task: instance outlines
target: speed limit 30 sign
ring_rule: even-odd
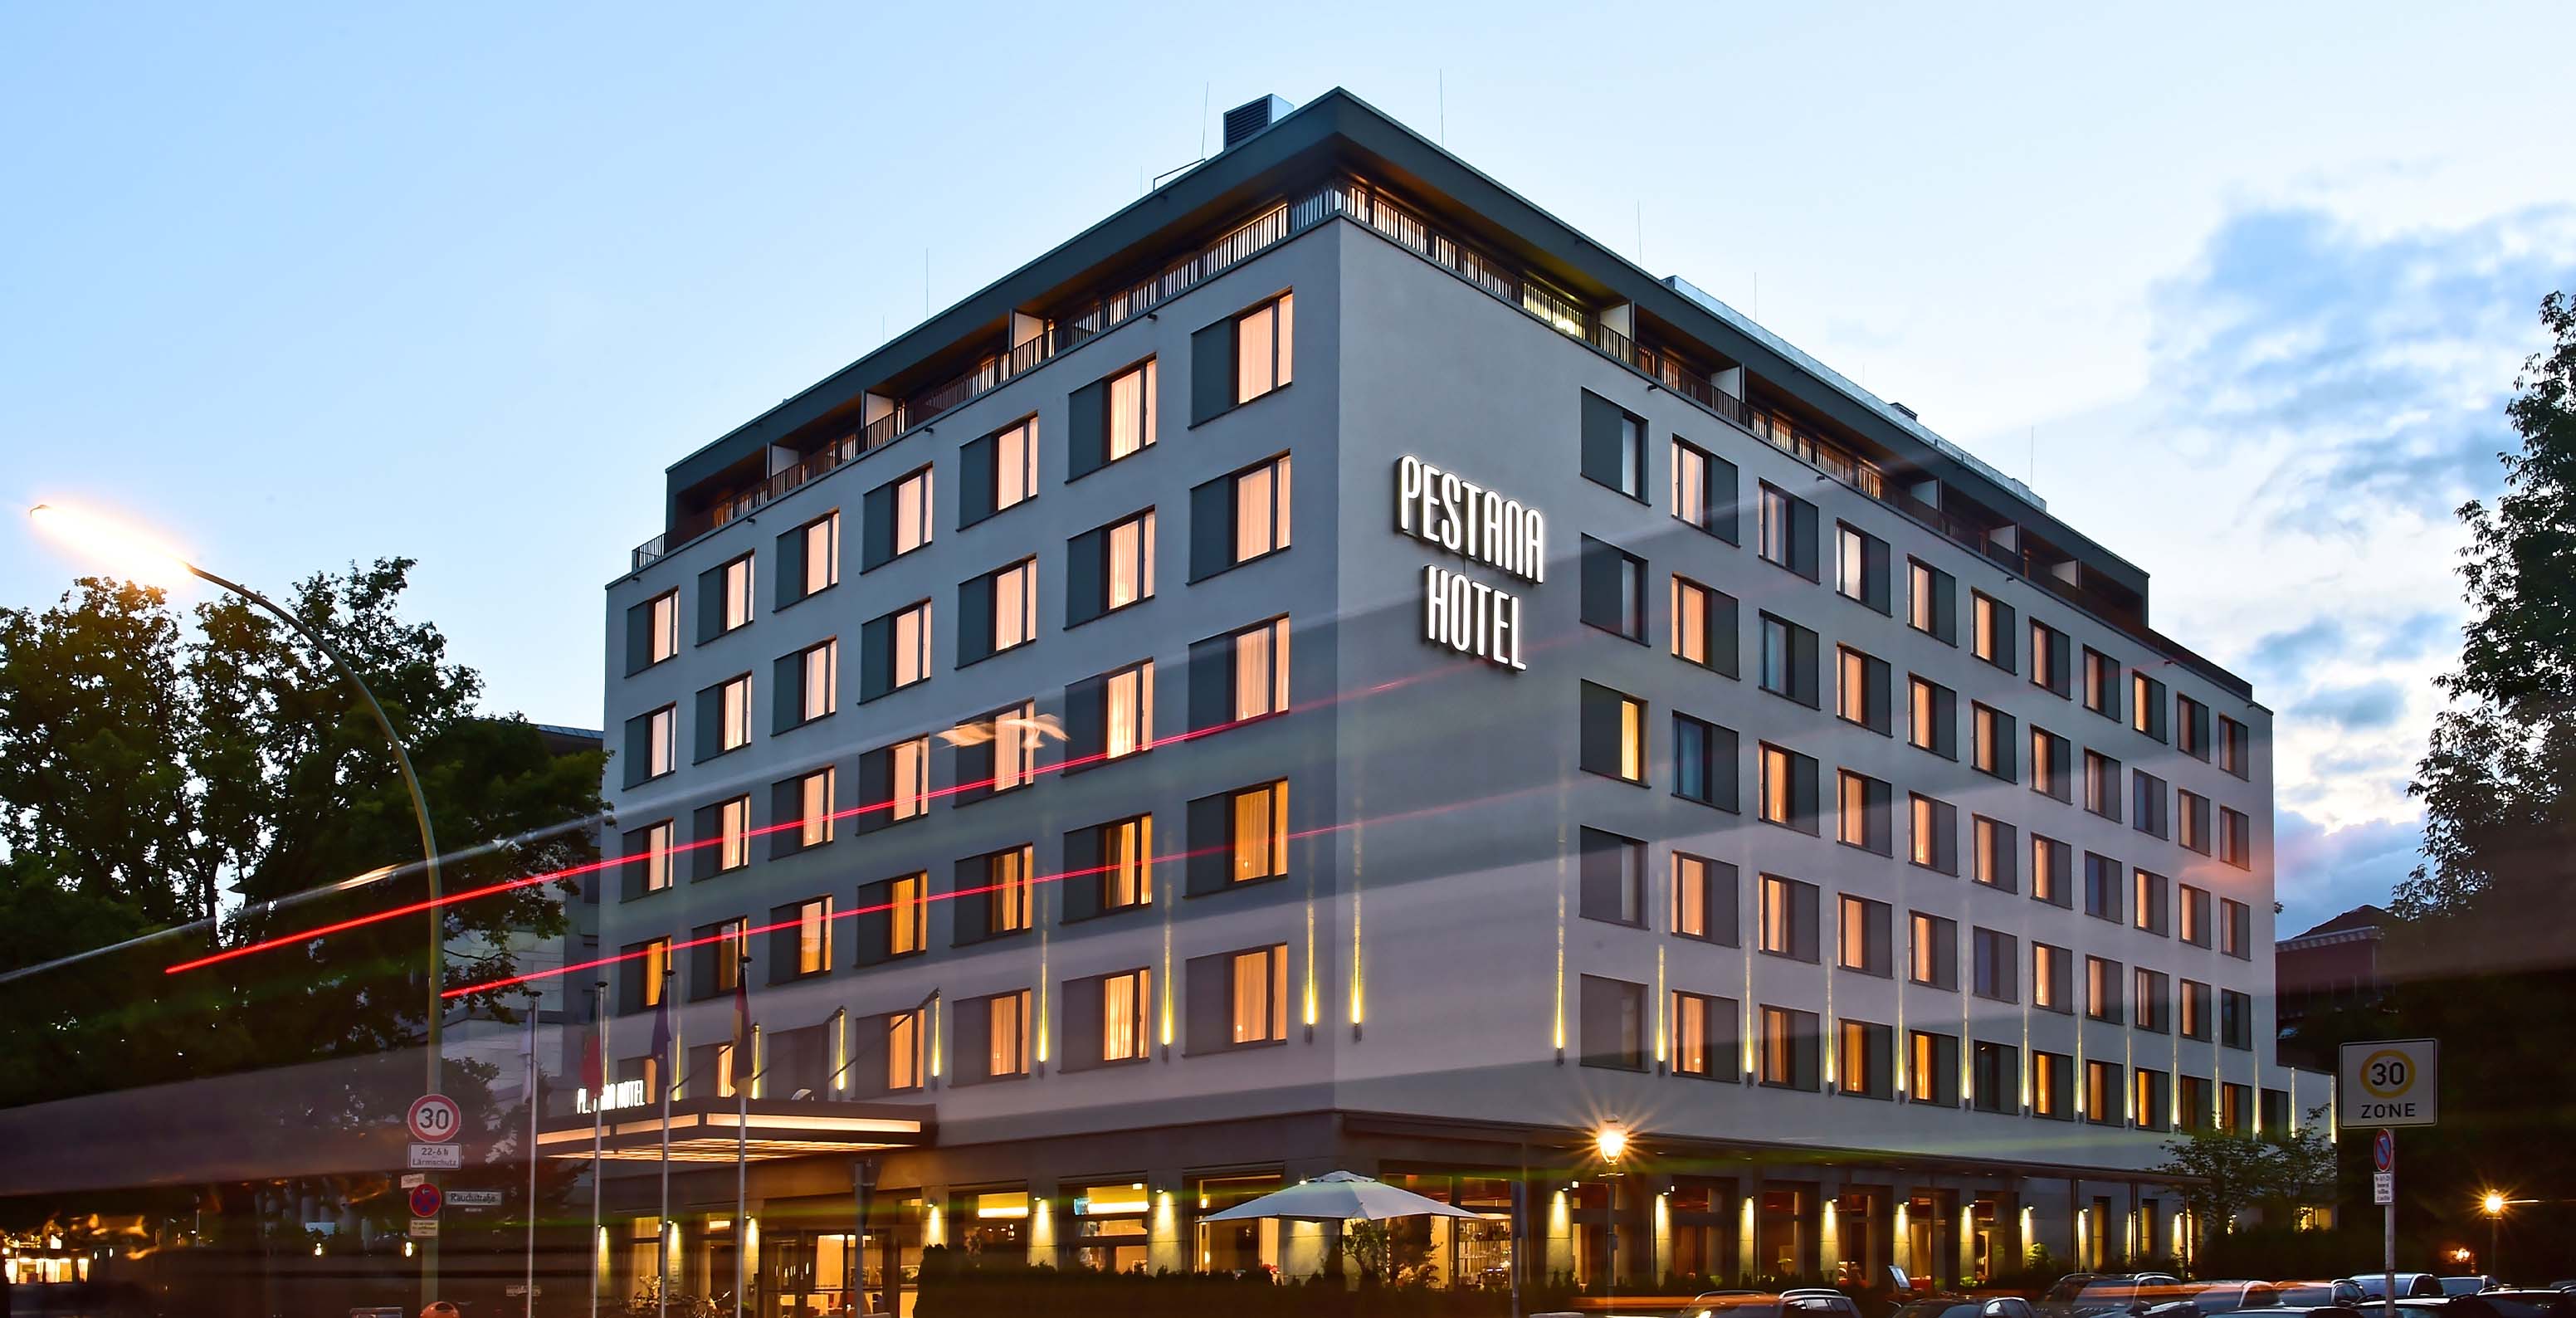
[[[2337,1104],[2338,1126],[2347,1129],[2434,1126],[2438,1119],[2438,1044],[2431,1038],[2350,1043],[2341,1045]]]
[[[457,1104],[445,1095],[432,1093],[421,1096],[410,1105],[406,1117],[406,1123],[414,1140],[423,1143],[448,1143],[456,1140],[461,1124],[461,1117]]]

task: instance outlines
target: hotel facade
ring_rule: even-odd
[[[909,1309],[909,1270],[933,1243],[1115,1269],[1323,1268],[1326,1238],[1309,1226],[1201,1224],[1202,1215],[1328,1169],[1372,1174],[1484,1215],[1419,1228],[1444,1281],[1662,1276],[1975,1279],[2041,1245],[2074,1262],[2177,1252],[2181,1203],[2149,1174],[2178,1130],[2303,1126],[2328,1085],[2273,1054],[2271,725],[2247,683],[2150,628],[2147,574],[2050,516],[2038,497],[1682,280],[1652,277],[1343,91],[1293,110],[1271,98],[1231,112],[1222,153],[669,469],[664,528],[606,590],[612,869],[586,896],[607,1007],[610,1294],[653,1275],[658,1247],[693,1288],[730,1289],[735,1249],[753,1250],[763,1303]],[[671,1220],[660,1221],[658,1085],[676,1079]],[[735,1221],[736,1107],[750,1108],[748,1213]],[[548,1129],[548,1153],[590,1157],[586,1110]],[[759,1026],[753,1059],[731,1056],[736,976]],[[662,994],[677,1038],[671,1077],[646,1056]],[[1615,1126],[1630,1148],[1605,1167],[1594,1136]]]

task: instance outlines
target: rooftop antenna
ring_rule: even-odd
[[[1207,156],[1207,130],[1209,114],[1209,105],[1212,82],[1203,82],[1203,94],[1201,120],[1202,131],[1200,149],[1200,160],[1205,160]]]

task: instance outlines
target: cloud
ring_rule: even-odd
[[[2386,906],[2396,885],[2420,862],[2421,822],[2409,820],[2383,820],[2330,829],[2297,812],[2285,810],[2276,815],[2276,898],[2285,908],[2275,925],[2279,937],[2292,936],[2364,902]]]
[[[2405,711],[2405,688],[2394,680],[2382,679],[2322,688],[2301,700],[2290,712],[2296,717],[2330,723],[2348,732],[2373,731],[2392,726]]]
[[[2322,660],[2344,652],[2348,645],[2348,636],[2342,623],[2335,616],[2319,616],[2298,627],[2266,634],[2255,643],[2247,664],[2267,680],[2286,679],[2309,669]]]
[[[2576,209],[2543,208],[2462,228],[2373,237],[2310,207],[2242,211],[2215,230],[2192,270],[2155,288],[2149,394],[2162,400],[2165,421],[2202,454],[2264,453],[2269,468],[2246,497],[2252,512],[2275,529],[2355,540],[2420,521],[2443,522],[2461,501],[2493,491],[2502,479],[2496,456],[2513,442],[2501,410],[2517,365],[2538,344],[2534,311],[2541,296],[2576,277]]]
[[[2459,622],[2451,613],[2440,611],[2424,611],[2399,621],[2382,636],[2372,658],[2382,662],[2404,662],[2424,657],[2448,648],[2458,639]]]

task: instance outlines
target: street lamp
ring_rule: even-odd
[[[2500,1275],[2500,1221],[2510,1201],[2505,1194],[2491,1190],[2482,1195],[2481,1209],[2488,1219],[2490,1228],[2490,1250],[2484,1261],[2483,1270],[2488,1275]]]
[[[372,691],[336,647],[287,610],[252,589],[208,571],[169,546],[136,529],[82,510],[38,503],[28,511],[38,530],[103,560],[128,578],[148,584],[171,585],[186,577],[197,578],[251,602],[288,625],[325,656],[342,677],[355,688],[389,744],[414,810],[423,852],[431,927],[428,945],[426,1035],[426,1093],[443,1093],[441,1050],[444,916],[437,844],[422,790],[405,745]],[[438,1242],[433,1235],[421,1250],[423,1303],[435,1300]]]
[[[1624,1126],[1616,1122],[1606,1122],[1596,1130],[1593,1141],[1595,1153],[1606,1166],[1603,1178],[1606,1193],[1605,1228],[1604,1310],[1615,1307],[1612,1302],[1618,1265],[1617,1218],[1620,1180],[1620,1161],[1629,1146],[1629,1135]]]

